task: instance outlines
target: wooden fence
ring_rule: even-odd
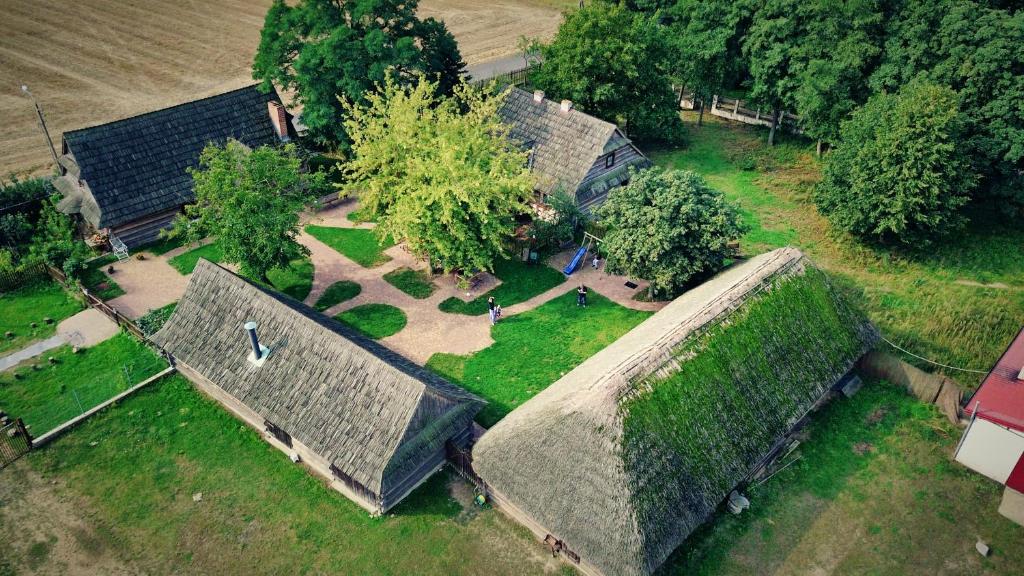
[[[0,425],[0,469],[4,468],[12,463],[32,449],[32,440],[21,419],[17,419]]]
[[[46,265],[38,262],[16,270],[0,272],[0,292],[7,292],[40,280],[46,277],[47,273]]]
[[[481,79],[473,79],[469,82],[472,86],[479,87],[485,86],[492,82],[496,82],[500,86],[505,86],[509,85],[520,86],[525,85],[528,81],[529,73],[533,66],[525,66],[518,69],[496,75],[492,77]]]
[[[707,110],[711,115],[747,124],[764,126],[770,128],[772,123],[772,110],[761,107],[744,100],[715,95],[712,99],[711,105]],[[800,124],[800,116],[784,111],[780,113],[778,127],[795,134],[802,134],[803,130]],[[677,88],[679,92],[678,100],[681,109],[688,110],[697,110],[703,103],[693,94]]]

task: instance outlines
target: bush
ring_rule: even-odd
[[[966,153],[958,145],[965,133],[964,119],[958,108],[956,93],[950,88],[915,81],[896,94],[875,95],[842,126],[839,143],[827,159],[822,180],[815,189],[815,203],[834,226],[864,240],[883,243],[927,245],[932,239],[960,228],[966,222],[961,209],[969,200],[979,180]]]
[[[693,278],[716,272],[732,254],[731,243],[746,231],[738,210],[726,200],[722,193],[709,187],[701,177],[690,171],[664,171],[653,169],[632,173],[629,184],[613,190],[599,212],[609,229],[604,240],[608,268],[613,271],[649,280],[654,290],[673,294],[683,289]]]
[[[49,264],[64,271],[69,279],[77,279],[86,268],[85,262],[89,259],[90,255],[88,248],[84,243],[75,239],[75,229],[70,219],[56,210],[55,205],[58,198],[53,197],[45,203],[40,213],[38,226],[30,251],[30,257]]]

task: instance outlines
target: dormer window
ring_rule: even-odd
[[[613,150],[613,152],[606,156],[605,163],[605,168],[610,168],[614,166],[615,162],[615,153]]]

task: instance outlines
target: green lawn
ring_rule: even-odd
[[[293,260],[288,268],[279,268],[270,270],[267,274],[271,286],[275,289],[302,302],[311,292],[314,273],[314,267],[310,259],[304,259]]]
[[[179,236],[172,238],[162,238],[133,250],[133,252],[138,252],[147,251],[157,255],[163,255],[171,251],[184,246],[186,243],[184,236]]]
[[[397,333],[404,328],[407,322],[407,318],[404,312],[398,308],[387,304],[371,303],[354,307],[336,316],[334,318],[371,338],[377,340],[390,336]]]
[[[476,419],[484,426],[489,428],[512,410],[551,384],[582,362],[617,339],[648,317],[650,313],[631,310],[618,305],[593,291],[589,294],[587,308],[577,308],[575,292],[571,291],[533,310],[502,319],[491,331],[496,343],[468,357],[441,353],[430,357],[427,367],[489,401]]]
[[[932,407],[919,402],[896,387],[883,382],[870,382],[853,398],[836,400],[813,418],[806,441],[783,464],[799,457],[793,464],[763,484],[747,492],[752,507],[738,517],[723,512],[680,547],[658,573],[664,575],[721,576],[759,574],[1020,574],[1024,573],[1024,530],[996,513],[1002,487],[950,460],[961,431],[942,418]],[[977,537],[987,541],[994,553],[984,559],[973,550]]]
[[[651,157],[659,166],[695,170],[740,205],[745,219],[753,228],[740,242],[743,250],[748,256],[787,244],[799,247],[840,282],[859,294],[869,315],[888,338],[921,355],[947,364],[987,371],[1019,329],[1024,315],[1024,231],[1010,220],[979,207],[973,210],[974,221],[968,229],[920,254],[866,247],[832,231],[809,197],[821,170],[811,142],[785,135],[773,150],[764,145],[766,130],[705,117],[705,126],[696,128],[692,115],[686,114],[690,146],[684,150],[652,151]],[[966,388],[977,386],[977,374],[950,372]],[[930,367],[908,356],[903,358],[924,368]]]
[[[564,282],[565,278],[562,273],[544,264],[530,265],[515,259],[496,261],[494,273],[503,283],[499,286],[468,302],[452,297],[440,303],[439,308],[445,312],[472,315],[479,315],[488,313],[487,302],[488,297],[493,296],[497,304],[506,307],[524,301]]]
[[[31,428],[32,433],[37,436],[126,389],[165,368],[167,363],[152,351],[127,334],[122,333],[109,340],[74,354],[70,346],[62,346],[0,374],[0,409],[24,420]],[[58,362],[52,366],[47,361],[50,356]]]
[[[216,241],[187,251],[172,258],[167,262],[182,274],[187,275],[192,273],[200,258],[204,258],[217,264],[223,260],[223,252],[220,246]]]
[[[312,236],[348,258],[367,268],[374,267],[389,261],[390,257],[382,252],[395,244],[390,241],[380,242],[372,230],[349,228],[340,228],[309,225],[304,229]]]
[[[323,312],[340,303],[356,297],[361,291],[361,285],[355,282],[342,280],[334,283],[326,289],[316,302],[314,307],[319,311]]]
[[[530,535],[496,510],[471,505],[472,488],[456,476],[442,472],[431,479],[383,518],[371,518],[366,512],[262,440],[259,433],[241,423],[178,376],[168,377],[101,413],[50,446],[26,456],[22,471],[45,476],[44,488],[66,505],[75,534],[92,537],[67,543],[73,551],[84,549],[86,559],[97,553],[131,562],[131,573],[162,574],[290,574],[463,575],[491,574],[499,576],[552,574],[544,568],[550,558]],[[0,555],[20,573],[27,573],[33,531],[24,530],[26,521],[35,527],[40,518],[8,518],[0,505]],[[58,563],[72,561],[61,556],[52,560],[50,573],[62,573]],[[0,497],[17,487],[5,482]],[[40,507],[34,514],[45,516],[50,509]],[[202,491],[202,502],[192,501]]]
[[[419,299],[427,298],[435,292],[437,287],[434,285],[430,276],[427,272],[414,270],[407,268],[400,268],[383,275],[384,280],[412,297]]]
[[[50,337],[54,334],[57,323],[81,310],[83,305],[71,296],[56,282],[48,281],[41,281],[12,291],[0,294],[0,355],[20,349],[33,341]],[[47,324],[44,318],[49,318],[54,322]],[[13,333],[12,338],[5,337],[7,332]],[[36,328],[31,327],[31,323],[36,323]]]
[[[118,265],[117,257],[111,254],[94,259],[82,273],[80,280],[82,285],[93,295],[103,300],[109,300],[125,294],[124,290],[119,286],[115,280],[108,276],[103,271],[113,264],[115,271],[115,278]]]

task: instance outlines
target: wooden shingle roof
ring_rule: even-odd
[[[546,98],[539,102],[534,101],[533,94],[516,87],[510,87],[499,111],[502,121],[511,126],[510,136],[532,151],[532,163],[531,170],[535,177],[537,190],[546,193],[552,193],[561,188],[572,195],[599,156],[629,141],[617,129],[615,125],[574,109],[562,113],[560,103]]]
[[[153,339],[184,364],[284,431],[377,495],[402,482],[421,460],[422,454],[438,447],[469,424],[484,402],[405,358],[291,298],[259,287],[206,260],[200,260],[172,317]],[[257,321],[260,341],[272,351],[260,367],[247,360],[251,348],[242,324]]]
[[[201,151],[209,142],[221,144],[231,137],[250,147],[274,144],[277,138],[269,116],[267,102],[280,100],[276,92],[263,93],[254,85],[240,89],[109,123],[63,133],[64,150],[71,153],[98,207],[98,214],[84,214],[96,228],[113,227],[181,206],[193,200],[192,179],[185,169],[197,166]]]

